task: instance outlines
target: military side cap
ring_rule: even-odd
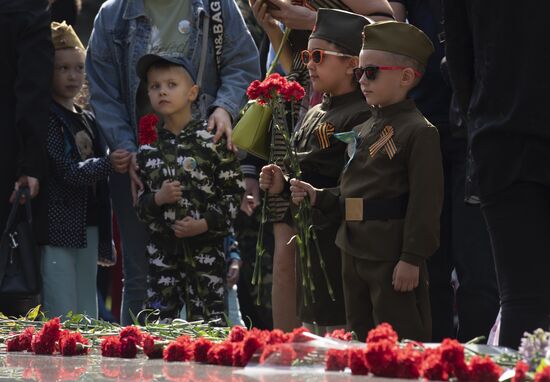
[[[363,35],[363,49],[384,51],[410,57],[417,60],[421,64],[425,66],[430,56],[434,51],[433,45],[430,39],[420,30],[414,26],[409,24],[395,21],[383,21],[364,26]]]
[[[316,22],[309,39],[315,38],[324,40],[333,43],[346,50],[347,54],[359,55],[361,48],[361,34],[364,26],[370,23],[369,19],[363,16],[350,12],[339,10],[320,8],[317,13]]]
[[[79,48],[85,51],[85,48],[72,27],[64,21],[62,23],[54,22],[51,23],[52,40],[55,50],[65,49],[72,48]]]
[[[150,67],[154,64],[161,62],[165,62],[179,66],[183,67],[187,72],[195,83],[196,81],[196,76],[194,68],[190,61],[186,58],[182,56],[178,55],[177,56],[164,53],[158,53],[156,54],[148,54],[141,57],[138,61],[136,70],[139,78],[143,81],[147,81],[147,73]]]

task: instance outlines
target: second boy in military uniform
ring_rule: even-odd
[[[299,203],[308,193],[317,208],[323,211],[335,210],[341,206],[342,220],[335,242],[342,251],[344,291],[348,326],[364,341],[369,330],[381,322],[389,322],[403,338],[427,341],[431,338],[431,321],[425,260],[434,253],[439,244],[439,221],[442,204],[443,182],[439,138],[436,128],[427,121],[416,108],[413,101],[406,98],[408,91],[416,85],[433,46],[423,33],[411,25],[395,22],[382,22],[365,26],[363,48],[360,57],[360,66],[354,71],[374,115],[367,121],[355,128],[356,140],[350,143],[351,162],[342,175],[339,188],[318,190],[303,182],[291,179],[291,189],[294,202]]]

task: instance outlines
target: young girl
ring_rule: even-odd
[[[370,111],[353,76],[353,70],[358,64],[358,57],[361,47],[361,30],[369,21],[365,17],[341,10],[319,9],[315,28],[309,39],[308,50],[302,51],[302,61],[307,67],[314,90],[324,93],[323,103],[309,110],[296,134],[294,143],[300,163],[303,179],[307,179],[314,184],[326,187],[335,187],[344,166],[346,145],[335,138],[334,134],[348,131],[369,118]],[[338,327],[344,327],[346,323],[341,273],[340,252],[334,243],[338,222],[331,223],[327,217],[314,215],[314,224],[318,225],[317,235],[334,293],[335,301],[330,297],[322,271],[319,266],[319,259],[315,256],[312,260],[312,272],[315,289],[315,303],[310,302],[306,305],[301,299],[302,293],[298,287],[298,311],[300,319],[311,329],[322,332]],[[260,177],[260,187],[272,194],[284,194],[284,182],[282,169],[274,164],[263,168]],[[289,215],[286,221],[292,221]]]
[[[113,170],[121,170],[119,163],[130,154],[121,150],[115,151],[107,158],[91,113],[83,110],[75,104],[75,98],[81,90],[84,80],[85,49],[72,28],[68,24],[52,22],[52,38],[55,49],[55,56],[52,89],[52,103],[48,126],[47,148],[50,170],[46,193],[47,203],[48,236],[42,253],[43,309],[48,317],[65,315],[69,312],[85,314],[97,318],[96,278],[98,259],[112,258],[111,225],[111,214],[107,178]]]

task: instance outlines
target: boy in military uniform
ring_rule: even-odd
[[[431,338],[431,321],[425,260],[435,252],[439,244],[439,228],[443,194],[442,163],[437,129],[423,117],[407,94],[418,82],[428,58],[433,50],[433,45],[423,33],[412,25],[391,21],[368,25],[364,27],[363,47],[355,74],[374,116],[354,129],[356,134],[350,145],[351,162],[342,175],[339,187],[334,189],[315,189],[309,184],[293,179],[291,185],[293,202],[300,203],[308,194],[312,204],[322,211],[335,211],[341,206],[341,222],[335,242],[341,250],[347,323],[363,341],[369,329],[382,322],[389,322],[403,338],[426,341]]]
[[[369,20],[363,16],[340,10],[320,9],[317,14],[317,18],[314,30],[309,39],[308,50],[302,51],[302,61],[307,66],[313,88],[317,91],[324,93],[323,102],[309,110],[294,138],[294,144],[299,160],[303,180],[321,188],[337,186],[339,176],[346,162],[345,153],[346,145],[334,136],[339,133],[347,132],[370,117],[370,110],[364,100],[358,84],[354,77],[353,70],[358,64],[358,58],[361,48],[360,33]],[[305,305],[299,283],[297,292],[298,312],[300,318],[307,328],[320,332],[329,331],[337,327],[345,327],[346,323],[342,285],[340,251],[334,242],[339,223],[332,221],[317,211],[313,216],[320,247],[334,294],[334,301],[330,295],[315,251],[311,260],[313,281],[315,286],[314,302],[310,301]],[[276,164],[263,167],[260,176],[260,187],[272,194],[283,193],[289,198],[288,187],[284,190],[283,172]],[[290,212],[287,212],[287,221],[291,221]]]
[[[205,122],[192,119],[191,105],[197,98],[199,90],[195,82],[194,71],[187,60],[177,57],[150,54],[144,56],[138,61],[137,70],[141,80],[146,81],[148,94],[153,110],[162,117],[162,125],[158,129],[158,138],[153,142],[141,142],[137,156],[144,189],[139,196],[136,209],[139,217],[147,224],[151,237],[147,250],[149,261],[148,285],[146,307],[160,310],[161,319],[179,318],[181,309],[185,305],[185,317],[189,320],[206,320],[223,319],[226,311],[224,301],[225,268],[224,239],[229,233],[238,209],[244,187],[238,161],[222,140],[215,144]]]

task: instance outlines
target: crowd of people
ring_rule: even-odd
[[[3,146],[0,155],[0,223],[5,241],[11,205],[32,204],[34,239],[40,246],[41,294],[17,297],[3,292],[0,279],[0,311],[18,316],[39,303],[47,316],[65,316],[70,312],[99,317],[98,280],[109,266],[122,263],[123,284],[120,323],[130,325],[145,308],[167,323],[174,318],[209,321],[217,325],[245,325],[290,330],[301,325],[318,334],[346,327],[364,341],[370,328],[388,321],[403,338],[436,342],[448,337],[465,341],[488,334],[498,322],[497,344],[517,348],[524,331],[550,328],[550,286],[545,276],[549,268],[550,228],[550,130],[545,127],[549,86],[535,69],[550,62],[549,53],[534,45],[545,29],[527,9],[490,1],[443,0],[249,0],[122,0],[94,1],[0,0],[0,69]],[[283,136],[274,129],[270,164],[233,146],[232,130],[245,103],[248,84],[263,77],[269,65],[304,87],[307,96],[289,114],[293,146],[302,173],[294,174],[289,166]],[[306,197],[311,205],[314,228],[321,249],[308,264],[315,285],[313,302],[303,301],[299,254],[292,239],[296,232],[293,214]],[[256,239],[259,223],[272,234],[263,295],[250,282],[256,256]],[[85,8],[94,20],[92,29],[79,31]],[[270,213],[266,223],[260,216],[261,198],[266,198]],[[329,272],[327,284],[318,260],[321,256]],[[7,268],[7,256],[2,249],[0,267]],[[17,201],[21,188],[30,192]],[[514,27],[506,26],[511,19],[519,20]],[[273,51],[281,51],[273,63]]]

